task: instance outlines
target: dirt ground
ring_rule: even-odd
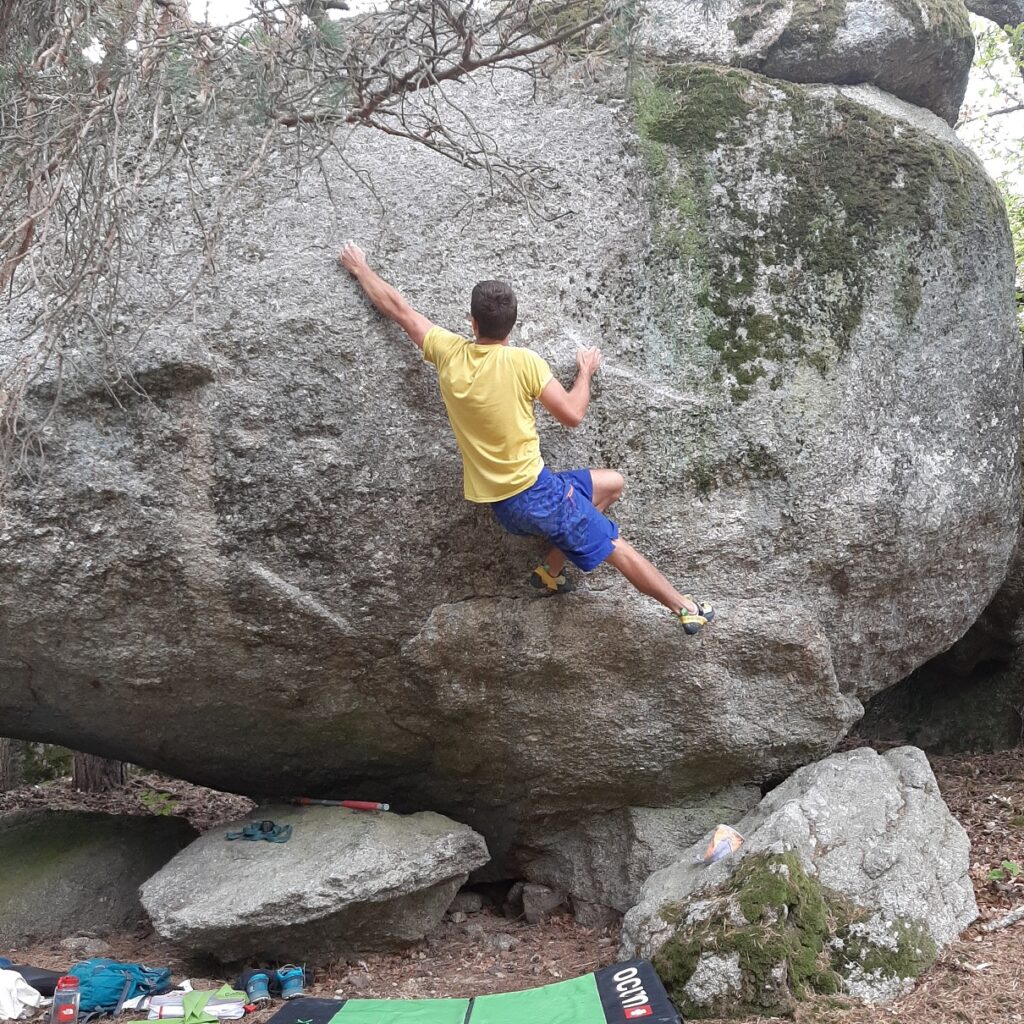
[[[980,928],[1024,903],[1024,874],[1010,878],[1017,865],[1024,869],[1024,749],[997,754],[936,757],[930,758],[947,803],[972,837],[972,875],[982,917],[960,942],[949,948],[912,993],[889,1007],[864,1007],[834,997],[805,1003],[796,1016],[798,1024],[991,1024],[1024,1020],[1024,922],[986,934]],[[615,961],[618,941],[616,929],[586,930],[564,915],[535,926],[501,915],[499,890],[484,891],[485,909],[457,923],[446,920],[435,934],[401,954],[369,956],[353,964],[342,961],[316,964],[310,994],[367,998],[469,996],[533,987],[584,974]],[[252,809],[249,801],[147,773],[136,773],[126,789],[106,797],[73,793],[67,781],[0,794],[0,812],[27,806],[82,808],[130,813],[176,813],[188,817],[200,830],[215,827]],[[192,957],[144,931],[106,938],[110,956],[172,967],[176,979],[191,978],[196,987],[213,987],[232,980],[231,972],[209,959]],[[56,941],[10,951],[16,959],[59,970],[80,957]],[[988,873],[1007,860],[1006,880],[988,880]],[[254,1024],[261,1024],[273,1011],[256,1014]],[[767,1023],[767,1018],[750,1018],[742,1024]]]

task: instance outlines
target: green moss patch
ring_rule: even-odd
[[[735,133],[736,126],[754,106],[746,99],[751,85],[750,77],[741,71],[694,64],[664,67],[656,77],[641,80],[636,92],[636,103],[640,134],[643,138],[659,143],[672,145],[686,152],[707,152],[716,148],[726,132]],[[680,96],[686,97],[686,102],[679,103]]]
[[[803,368],[827,376],[848,350],[870,291],[875,301],[891,301],[896,319],[911,324],[925,299],[917,262],[923,246],[963,248],[960,242],[971,220],[981,214],[987,193],[994,205],[999,201],[968,154],[922,131],[843,97],[730,69],[698,65],[650,67],[635,90],[637,123],[654,186],[652,192],[654,307],[666,338],[680,337],[684,321],[701,332],[676,353],[691,361],[707,360],[711,381],[726,387],[734,404],[748,400],[758,387],[779,388]],[[680,315],[680,293],[697,314]]]
[[[900,919],[894,922],[860,922],[851,924],[837,935],[832,961],[843,976],[868,983],[875,979],[883,982],[887,980],[905,981],[918,977],[934,963],[937,956],[936,944],[925,927],[918,922]]]
[[[833,970],[826,944],[834,926],[836,907],[831,904],[819,883],[804,871],[794,853],[778,855],[754,855],[746,858],[717,900],[718,908],[704,921],[692,926],[682,925],[655,957],[654,964],[677,1006],[686,1017],[790,1012],[793,997],[802,998],[812,992],[838,992],[841,982]],[[727,1005],[698,1006],[686,990],[702,955],[711,952],[725,958],[737,953],[743,980],[740,992],[730,998]],[[842,919],[843,926],[850,920],[848,915]]]
[[[915,977],[935,961],[935,946],[926,929],[917,922],[900,919],[894,922],[877,921],[822,885],[804,870],[794,852],[779,854],[754,854],[745,859],[728,882],[687,921],[686,908],[668,904],[661,917],[677,930],[654,958],[655,967],[680,1010],[687,1018],[791,1014],[795,1002],[816,994],[833,995],[850,986],[850,979],[878,984]],[[725,961],[738,960],[740,985],[712,1000],[694,1001],[692,982],[703,958],[710,955]]]

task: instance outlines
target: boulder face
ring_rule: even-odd
[[[0,946],[9,947],[40,940],[61,939],[84,932],[102,935],[133,927],[146,919],[138,896],[137,887],[198,835],[185,819],[59,811],[23,811],[0,815]]]
[[[124,357],[146,390],[110,393],[84,378],[65,382],[65,403],[32,479],[13,495],[0,542],[0,718],[11,735],[66,742],[229,789],[278,795],[361,796],[441,811],[482,831],[500,865],[515,857],[538,820],[576,821],[627,808],[690,805],[723,788],[777,778],[827,752],[861,713],[861,703],[957,640],[987,603],[1004,575],[1019,517],[1018,414],[1021,368],[1013,305],[1010,236],[998,193],[977,161],[936,116],[869,87],[804,86],[704,64],[649,69],[625,103],[577,87],[555,92],[537,106],[514,74],[459,91],[458,102],[508,150],[549,160],[556,218],[533,220],[517,191],[489,195],[482,180],[426,151],[359,133],[295,194],[293,164],[283,157],[234,193],[215,276],[188,313],[137,340]],[[502,534],[486,509],[463,503],[458,460],[431,369],[402,335],[378,317],[333,259],[346,236],[359,239],[378,268],[436,322],[460,329],[474,281],[506,276],[522,295],[516,341],[541,351],[568,385],[578,342],[600,342],[607,356],[585,426],[573,434],[540,417],[545,459],[556,468],[608,464],[625,472],[628,492],[616,511],[624,535],[685,590],[716,600],[720,621],[696,641],[606,568],[565,599],[537,599],[526,582],[541,546]],[[164,220],[178,241],[153,268],[139,260],[135,316],[144,317],[149,287],[194,270],[173,256],[198,244],[182,197],[179,217]],[[245,165],[226,135],[205,151],[205,174]],[[369,192],[350,167],[372,174]]]
[[[350,956],[399,948],[418,940],[436,927],[469,873],[489,860],[484,839],[467,827],[428,811],[406,816],[321,807],[298,808],[267,805],[257,809],[251,817],[292,825],[292,836],[284,843],[225,838],[225,833],[240,831],[249,818],[205,834],[144,883],[140,891],[143,905],[161,936],[228,961],[249,957],[300,961],[315,955]]]
[[[598,913],[603,919],[614,919],[635,905],[643,884],[653,872],[673,862],[681,852],[718,823],[735,821],[759,803],[762,794],[756,786],[739,786],[672,807],[632,807],[582,819],[574,817],[567,825],[556,817],[535,821],[520,840],[516,851],[524,872],[537,881],[571,891],[577,919]]]
[[[775,78],[804,83],[871,84],[903,100],[931,110],[953,125],[964,98],[976,44],[963,0],[723,0],[709,8],[698,3],[673,0],[651,0],[648,26],[641,34],[641,43],[650,54],[671,60],[686,59],[747,68]]]

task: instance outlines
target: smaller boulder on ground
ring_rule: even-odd
[[[523,914],[527,922],[531,924],[539,923],[567,905],[567,898],[565,893],[539,884],[530,882],[525,884],[522,892]]]
[[[145,919],[137,887],[198,835],[184,819],[171,817],[115,815],[69,811],[30,810],[0,815],[0,947],[13,947],[34,941],[86,934],[97,936],[132,927]]]
[[[324,953],[343,958],[396,949],[416,941],[437,926],[469,873],[490,859],[483,838],[468,827],[431,811],[408,815],[358,812],[339,808],[268,806],[256,809],[248,820],[268,819],[294,827],[287,843],[225,839],[225,833],[240,830],[247,821],[240,821],[204,835],[141,887],[142,903],[162,936],[227,961],[251,957],[301,960]]]
[[[797,771],[736,826],[747,840],[739,855],[705,868],[700,862],[703,844],[695,844],[678,862],[652,875],[624,922],[622,956],[652,956],[679,1007],[690,1017],[792,1012],[793,1002],[811,992],[844,992],[871,1001],[886,1001],[900,994],[978,914],[969,875],[969,843],[963,829],[946,808],[924,753],[911,747],[880,754],[866,748],[831,757]]]

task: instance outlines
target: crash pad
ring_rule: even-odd
[[[646,1024],[681,1024],[681,1018],[672,1005],[652,965],[647,960],[632,960],[577,978],[529,990],[461,999],[413,1000],[332,1000],[305,998],[290,1001],[273,1016],[267,1024],[522,1024],[535,1021],[547,1024],[624,1024],[631,1021],[642,1021]]]

